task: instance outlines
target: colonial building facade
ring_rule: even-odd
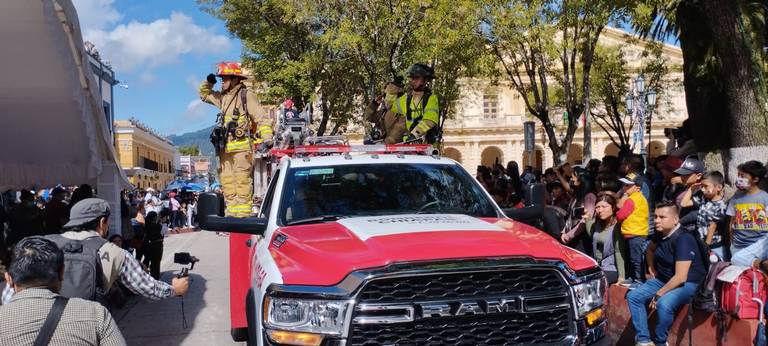
[[[133,185],[140,188],[164,189],[174,178],[176,174],[176,166],[178,151],[170,141],[153,130],[134,119],[115,121],[115,144],[121,166]]]
[[[445,123],[444,148],[443,154],[461,163],[468,171],[473,172],[478,165],[492,166],[497,159],[504,165],[509,161],[516,161],[523,166],[530,165],[542,170],[553,165],[553,159],[546,135],[538,120],[528,114],[523,97],[511,86],[502,79],[496,86],[487,80],[463,80],[456,116]],[[649,156],[654,157],[665,152],[669,140],[664,136],[664,128],[677,127],[687,118],[684,90],[682,84],[682,51],[673,45],[663,45],[663,56],[670,67],[667,86],[657,102],[658,106],[652,115],[652,129],[650,137],[646,134],[645,141],[649,146]],[[620,46],[630,69],[638,71],[641,66],[641,54],[648,43],[634,38],[622,30],[606,27],[598,43],[607,46]],[[618,148],[606,133],[592,120],[592,157],[597,158],[618,153]],[[523,122],[536,120],[535,153],[532,157],[524,152]],[[568,161],[572,163],[581,162],[584,145],[583,125],[579,127],[568,152]]]

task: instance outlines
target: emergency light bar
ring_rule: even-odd
[[[302,156],[322,154],[365,153],[376,154],[399,153],[404,153],[422,155],[430,155],[435,153],[435,148],[429,144],[389,144],[387,145],[382,144],[378,145],[316,145],[298,146],[294,148],[284,149],[273,149],[269,152],[276,157],[300,155],[298,156]]]

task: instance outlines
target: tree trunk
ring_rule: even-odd
[[[706,14],[705,19],[712,32],[716,54],[722,64],[727,70],[720,74],[720,79],[723,84],[730,116],[729,126],[731,137],[728,168],[730,175],[735,174],[735,166],[745,161],[754,159],[765,160],[768,152],[768,98],[764,83],[764,72],[760,65],[759,52],[763,45],[753,41],[743,26],[739,1],[706,0],[701,2],[703,10]]]
[[[330,118],[330,110],[328,109],[327,100],[326,102],[324,98],[321,102],[321,121],[320,121],[316,135],[319,136],[323,136],[326,131],[329,118]]]
[[[586,164],[590,160],[592,159],[592,148],[591,123],[590,100],[590,91],[589,84],[587,84],[584,89],[585,93],[585,99],[584,97],[585,107],[584,113],[583,144],[583,157],[582,161]]]

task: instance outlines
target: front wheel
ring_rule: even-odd
[[[247,328],[245,328],[246,336],[247,346],[256,346],[258,343],[257,326],[255,313],[256,313],[254,302],[254,298],[253,291],[249,290],[246,296],[246,300],[245,304],[246,308]]]

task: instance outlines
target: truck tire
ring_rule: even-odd
[[[233,341],[240,342],[247,341],[248,339],[248,329],[246,328],[234,328],[232,329],[231,330],[231,334]]]
[[[245,328],[247,345],[250,346],[257,346],[258,334],[257,325],[255,316],[254,296],[252,290],[249,290],[246,296],[246,313],[248,328]]]

